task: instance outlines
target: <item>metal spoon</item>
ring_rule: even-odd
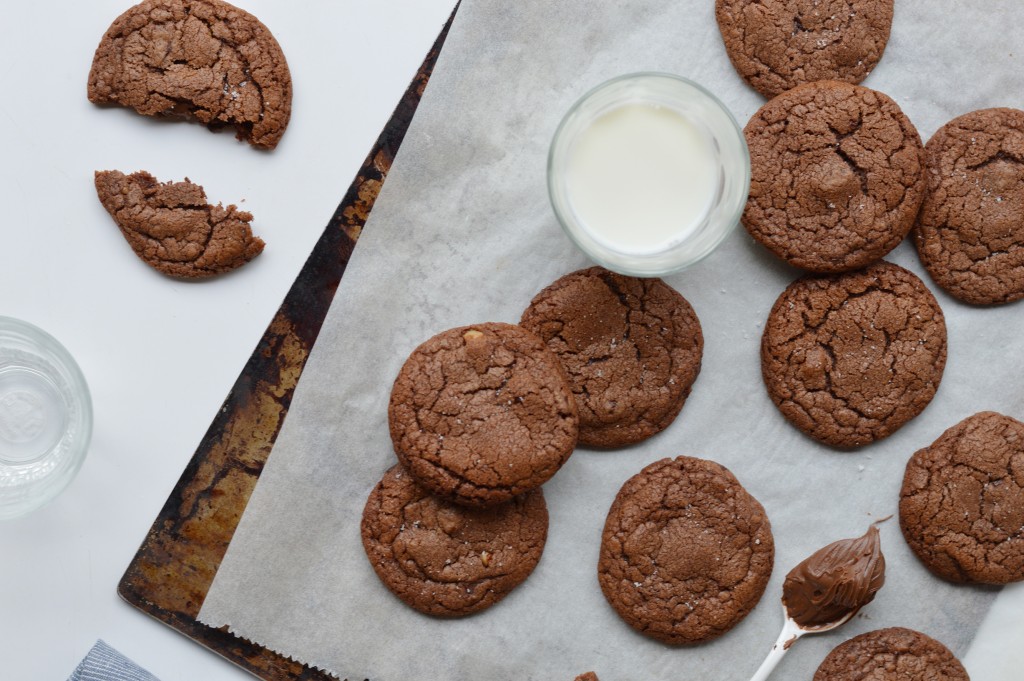
[[[777,640],[766,658],[750,681],[765,681],[788,650],[799,638],[806,634],[823,633],[834,629],[846,623],[858,612],[859,608],[850,611],[837,621],[821,625],[802,627],[791,618],[783,605],[783,612],[785,619],[783,627]]]

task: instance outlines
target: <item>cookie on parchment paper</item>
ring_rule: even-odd
[[[138,257],[152,267],[169,276],[191,279],[206,278],[233,270],[247,263],[261,253],[265,243],[253,235],[249,224],[253,218],[251,213],[238,210],[235,206],[209,205],[203,188],[189,181],[161,183],[148,172],[141,171],[126,175],[119,171],[97,171],[94,178],[98,197]]]
[[[716,18],[729,57],[740,76],[763,95],[770,98],[803,83],[825,80],[833,80],[856,84],[863,80],[879,61],[888,41],[893,16],[894,0],[716,0]]]
[[[751,185],[741,222],[750,234],[776,256],[797,267],[821,274],[855,270],[876,261],[897,246],[912,228],[925,191],[924,151],[917,130],[890,97],[867,88],[831,80],[801,85],[769,101],[750,119],[744,130],[751,157]]]
[[[683,456],[654,462],[624,483],[611,506],[604,526],[598,568],[598,581],[607,600],[624,621],[643,634],[670,644],[694,644],[720,637],[744,618],[760,600],[771,574],[774,558],[774,543],[770,523],[760,503],[747,492],[728,469],[712,461]]]
[[[980,412],[951,427],[930,445],[916,452],[907,463],[900,495],[899,513],[901,530],[910,548],[931,572],[949,581],[960,583],[1004,584],[1024,580],[1024,537],[1021,532],[1024,522],[1024,423],[996,412]]]
[[[562,362],[580,412],[579,443],[597,447],[619,447],[639,442],[665,429],[678,415],[702,366],[703,338],[699,320],[686,298],[659,279],[626,277],[597,266],[565,275],[540,292],[523,314],[520,324],[538,335]]]
[[[762,374],[769,395],[783,415],[796,427],[818,441],[840,448],[854,448],[887,437],[921,412],[933,399],[943,375],[947,353],[947,337],[944,316],[935,298],[918,277],[902,267],[883,261],[858,271],[838,275],[806,276],[792,282],[776,301],[765,324],[761,348]]]
[[[465,505],[484,506],[503,502],[543,484],[566,462],[576,445],[578,429],[577,409],[562,367],[540,338],[519,326],[502,323],[487,323],[450,329],[438,334],[416,348],[401,368],[391,391],[388,413],[389,429],[396,454],[416,481],[434,493]]]
[[[285,132],[291,113],[292,84],[287,62],[274,36],[256,17],[221,0],[147,0],[125,11],[107,30],[95,52],[88,82],[88,99],[97,104],[113,104],[132,108],[144,115],[192,118],[212,128],[233,126],[238,138],[260,149],[274,149]]]
[[[957,658],[940,642],[920,632],[900,627],[894,627],[867,632],[851,639],[833,649],[817,669],[812,681],[901,681],[913,679],[932,681],[970,681],[967,673]]]
[[[441,617],[463,616],[488,608],[503,598],[530,575],[540,559],[547,538],[548,516],[542,490],[535,489],[500,505],[482,509],[459,506],[430,494],[416,483],[399,464],[386,472],[367,500],[361,522],[361,534],[365,551],[375,571],[385,586],[404,602],[420,612]]]
[[[968,113],[951,121],[938,130],[926,144],[927,192],[916,223],[915,242],[923,264],[936,283],[956,298],[972,304],[986,305],[1010,302],[1024,298],[1024,111],[1007,108],[992,108]]]

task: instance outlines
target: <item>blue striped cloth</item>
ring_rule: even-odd
[[[98,640],[71,675],[67,681],[160,681],[156,677],[134,663],[102,640]]]

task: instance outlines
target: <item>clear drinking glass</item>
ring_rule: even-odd
[[[725,239],[738,222],[748,195],[750,179],[750,158],[742,130],[728,109],[711,93],[688,79],[666,73],[633,73],[612,79],[594,88],[573,105],[562,120],[555,134],[548,157],[548,189],[555,214],[569,238],[596,263],[619,273],[636,276],[659,276],[680,270],[701,260]],[[574,195],[572,160],[575,148],[594,126],[633,106],[640,105],[676,115],[692,131],[702,150],[700,157],[692,162],[700,168],[683,168],[701,180],[701,208],[681,219],[678,231],[666,231],[666,238],[655,247],[645,250],[629,243],[630,230],[642,230],[646,206],[634,195],[623,189],[615,197],[616,187],[606,186],[601,194],[626,203],[616,207],[630,210],[631,220],[621,220],[622,237],[611,240],[587,221]],[[665,183],[666,177],[659,177],[657,164],[638,163],[626,152],[630,180],[650,181],[652,188]],[[655,136],[642,145],[656,154],[666,153]]]
[[[49,334],[31,324],[8,317],[0,317],[0,520],[17,517],[36,509],[54,498],[71,482],[84,461],[92,431],[92,405],[86,382],[78,366],[63,346]]]

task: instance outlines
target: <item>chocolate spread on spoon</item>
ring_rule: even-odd
[[[879,533],[873,524],[862,537],[834,542],[816,552],[799,564],[788,573],[783,586],[783,603],[790,618],[803,628],[821,627],[850,616],[872,600],[884,583],[885,561],[881,551]]]

